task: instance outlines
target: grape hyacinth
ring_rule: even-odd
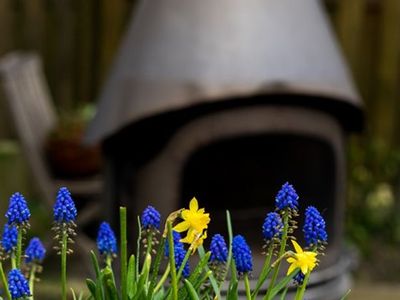
[[[243,273],[247,273],[251,271],[252,271],[253,267],[251,250],[243,236],[239,235],[238,235],[233,238],[232,245],[232,252],[236,267],[239,274]]]
[[[19,269],[12,269],[8,274],[8,285],[11,296],[13,300],[15,299],[19,299],[24,298],[30,296],[30,290],[28,284],[28,282]]]
[[[173,241],[174,245],[178,245],[176,244],[180,243],[181,237],[180,233],[176,232],[177,231],[172,231],[173,237]],[[165,257],[169,257],[169,243],[167,238],[164,248],[164,253]]]
[[[146,256],[148,254],[155,253],[152,247],[158,243],[156,236],[159,232],[158,230],[160,226],[161,216],[159,212],[152,206],[148,206],[143,212],[141,216],[141,220],[142,230],[141,234],[143,238],[142,241],[146,250]]]
[[[211,254],[210,258],[210,262],[216,262],[225,263],[227,260],[228,255],[228,251],[225,240],[224,240],[223,236],[219,234],[215,234],[212,238],[210,246],[210,250]]]
[[[100,226],[98,231],[97,240],[96,239],[98,249],[101,255],[111,256],[115,256],[117,253],[117,241],[114,232],[110,226],[108,222],[102,222]]]
[[[145,229],[159,229],[161,216],[159,212],[152,206],[148,206],[143,212],[141,216],[141,224],[144,230]]]
[[[9,201],[9,206],[7,211],[5,215],[8,220],[8,224],[10,225],[14,225],[18,227],[23,226],[21,227],[26,227],[30,225],[28,223],[31,215],[25,199],[22,194],[18,193],[14,193],[10,198]]]
[[[310,205],[306,210],[305,215],[305,223],[304,221],[303,231],[307,247],[317,246],[321,246],[327,242],[328,238],[325,221],[324,219],[316,208]]]
[[[35,237],[30,240],[30,241],[25,251],[25,261],[27,264],[32,263],[41,264],[45,256],[46,252],[46,250],[43,245],[39,238]]]
[[[298,272],[294,277],[293,280],[294,284],[299,287],[300,286],[303,284],[305,276],[302,272]]]
[[[1,246],[4,252],[8,254],[9,254],[16,249],[17,245],[18,233],[18,231],[16,227],[11,225],[11,226],[6,224],[4,227],[1,242]]]
[[[268,213],[264,221],[264,223],[262,227],[263,236],[266,242],[269,242],[275,238],[281,236],[283,228],[283,223],[281,218],[279,214],[275,212],[270,212],[272,213]]]
[[[74,202],[69,191],[66,187],[61,187],[58,192],[56,199],[56,202],[53,208],[53,212],[54,224],[53,229],[56,233],[56,238],[59,242],[59,246],[55,248],[61,256],[61,287],[62,291],[61,300],[67,300],[66,283],[66,258],[67,254],[72,253],[72,250],[68,248],[68,243],[72,243],[73,241],[71,237],[75,235],[75,223],[77,215],[77,210],[75,206]]]
[[[224,240],[223,236],[219,234],[215,234],[211,239],[210,250],[211,253],[209,261],[210,268],[213,272],[218,282],[223,282],[226,274],[227,269],[226,264],[228,256],[228,251],[225,240]]]
[[[275,202],[277,209],[282,211],[286,209],[287,208],[297,211],[298,207],[298,198],[299,198],[293,186],[286,182],[279,191],[275,199]]]
[[[67,224],[73,222],[75,222],[77,215],[77,210],[73,201],[71,197],[71,195],[69,191],[66,187],[61,187],[57,195],[56,202],[53,209],[55,223],[60,224],[64,223]]]

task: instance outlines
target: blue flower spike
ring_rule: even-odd
[[[27,279],[25,278],[19,269],[12,269],[8,274],[8,285],[11,296],[13,300],[16,299],[25,299],[25,298],[30,296],[30,291]]]
[[[101,255],[104,255],[108,257],[112,257],[116,256],[117,252],[117,240],[114,233],[108,222],[102,222],[99,228],[96,243],[97,241],[97,246],[99,251]]]
[[[275,200],[275,204],[277,208],[279,211],[283,211],[287,209],[294,211],[298,211],[298,199],[299,197],[295,190],[293,186],[286,182],[281,188],[277,194]]]
[[[8,220],[8,222],[7,220],[8,225],[14,225],[18,227],[27,228],[29,227],[29,221],[31,214],[26,201],[23,195],[22,194],[17,192],[12,195],[9,200],[9,206],[5,215]]]
[[[161,217],[160,213],[152,206],[148,206],[143,212],[141,216],[141,224],[143,229],[159,229],[160,225]]]
[[[217,280],[220,283],[224,281],[227,270],[226,261],[227,263],[228,251],[227,246],[225,240],[223,236],[219,234],[215,234],[211,239],[210,248],[211,255],[210,256],[209,265]]]
[[[8,255],[17,248],[18,231],[16,227],[11,225],[11,226],[6,224],[4,227],[2,235],[1,243],[1,247],[4,252]]]
[[[210,262],[225,263],[227,262],[228,253],[228,249],[227,248],[226,243],[222,235],[218,234],[216,234],[212,237],[210,247],[211,256],[210,257]]]
[[[263,224],[262,229],[264,240],[268,243],[272,241],[277,238],[278,239],[281,237],[283,228],[283,223],[281,218],[279,214],[275,212],[270,212],[272,213],[268,213],[265,219]]]
[[[66,187],[61,187],[58,192],[55,205],[54,204],[53,210],[54,222],[59,224],[64,223],[66,224],[75,222],[77,215],[77,210],[74,202],[69,191]]]
[[[252,256],[250,248],[246,241],[244,237],[240,235],[236,235],[233,239],[232,244],[232,250],[233,258],[235,262],[236,268],[239,274],[244,274],[252,271],[253,267]]]
[[[328,236],[326,230],[326,224],[324,219],[316,208],[312,206],[308,206],[306,210],[305,215],[305,220],[303,228],[303,231],[306,244],[306,247],[310,248],[317,245],[322,251],[324,246],[328,240]]]
[[[172,231],[173,235],[173,240],[174,246],[175,246],[180,243],[183,244],[179,241],[182,239],[180,233],[176,232],[177,231]],[[165,257],[169,257],[169,245],[168,238],[165,243],[164,249],[164,253]]]
[[[295,286],[299,287],[303,284],[305,276],[300,270],[294,277],[293,280],[293,282]]]
[[[53,208],[53,212],[54,224],[53,229],[56,234],[56,238],[59,242],[59,246],[53,247],[57,250],[62,250],[62,243],[63,237],[66,237],[66,243],[73,243],[72,237],[76,235],[75,230],[76,226],[75,222],[77,217],[77,210],[74,202],[69,191],[66,187],[61,187],[58,192],[56,197],[56,201]],[[67,254],[74,252],[67,247]],[[59,251],[58,254],[63,254]]]
[[[46,252],[46,250],[43,245],[39,238],[35,237],[30,240],[30,241],[25,251],[25,263],[30,264],[35,264],[39,265],[43,262]]]
[[[154,248],[157,243],[158,245],[158,240],[156,236],[159,234],[159,230],[161,221],[161,215],[154,207],[149,205],[142,213],[141,218],[141,223],[142,231],[141,233],[142,241],[145,251],[147,257],[147,254],[155,253]]]

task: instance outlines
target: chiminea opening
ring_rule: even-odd
[[[192,196],[196,196],[212,215],[213,221],[209,229],[209,234],[224,233],[227,237],[225,211],[229,207],[236,232],[244,235],[253,247],[255,253],[260,252],[262,245],[262,238],[261,229],[266,213],[274,210],[274,201],[277,190],[286,181],[293,183],[301,197],[300,201],[302,210],[309,205],[318,206],[323,212],[326,219],[333,220],[336,178],[335,179],[336,167],[335,156],[331,146],[326,141],[314,137],[288,134],[273,133],[238,137],[218,141],[196,150],[190,157],[183,168],[181,186],[180,207],[184,207]],[[332,222],[328,222],[328,233],[330,237],[334,238]],[[297,239],[302,240],[302,233],[297,230]],[[303,220],[299,219],[300,226]]]

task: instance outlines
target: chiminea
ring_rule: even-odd
[[[106,164],[106,211],[111,219],[116,217],[118,205],[126,205],[131,215],[140,213],[146,205],[152,204],[165,216],[175,209],[186,206],[193,196],[197,197],[201,205],[211,212],[212,222],[209,233],[220,231],[225,232],[225,208],[231,211],[235,232],[246,236],[256,254],[261,252],[261,226],[266,213],[273,210],[274,198],[281,185],[287,181],[294,185],[300,197],[302,212],[310,203],[322,211],[327,221],[329,237],[327,255],[313,274],[307,299],[339,299],[348,287],[347,265],[342,244],[345,195],[345,157],[346,135],[362,128],[362,114],[361,103],[338,49],[327,20],[317,0],[204,0],[200,1],[170,0],[159,1],[146,0],[138,6],[101,97],[97,114],[87,134],[87,142],[102,141]],[[255,265],[261,265],[262,256],[257,256]],[[133,229],[136,218],[131,217]],[[259,274],[256,268],[254,278]]]

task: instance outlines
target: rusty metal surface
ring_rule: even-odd
[[[234,97],[243,97],[278,92],[307,94],[326,97],[346,106],[359,109],[361,104],[326,17],[318,0],[204,0],[198,1],[176,0],[147,0],[141,2],[126,34],[98,103],[98,111],[87,133],[86,142],[103,140],[128,124],[159,113],[180,109],[203,103],[222,101]]]

